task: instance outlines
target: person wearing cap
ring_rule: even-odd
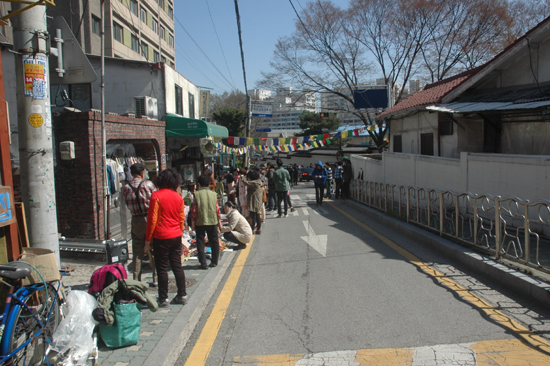
[[[142,259],[145,253],[148,255],[153,273],[153,287],[157,286],[157,274],[153,255],[149,250],[145,250],[147,220],[147,216],[151,197],[156,188],[154,184],[150,181],[145,179],[146,173],[146,168],[144,164],[136,163],[131,166],[130,171],[134,179],[122,187],[121,192],[125,200],[126,205],[132,214],[131,225],[132,249],[133,256],[132,260],[133,272],[133,279],[141,282],[142,266]]]

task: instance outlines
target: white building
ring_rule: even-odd
[[[274,131],[281,131],[281,133],[291,135],[301,131],[299,125],[300,121],[298,117],[304,111],[316,112],[316,97],[314,92],[310,91],[296,91],[291,87],[277,89],[275,96],[271,99],[273,103],[273,117],[266,119],[258,124],[258,128],[270,128]]]
[[[248,94],[252,99],[253,100],[258,100],[262,101],[265,100],[270,99],[272,95],[272,91],[263,89],[250,89],[252,90],[248,90]]]

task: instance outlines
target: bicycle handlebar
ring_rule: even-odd
[[[17,269],[18,268],[14,266],[4,265],[0,265],[0,270],[11,271],[15,272]]]

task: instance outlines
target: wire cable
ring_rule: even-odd
[[[217,67],[203,50],[183,25],[178,18],[174,15],[174,18],[188,36],[205,57],[215,69],[230,86],[235,90],[237,89],[225,76]]]
[[[234,85],[235,83],[233,78],[229,67],[227,61],[221,42],[216,28],[213,19],[210,9],[208,0],[206,0],[206,3],[210,17],[216,36],[218,40],[218,41],[227,69],[232,82],[233,82]]]

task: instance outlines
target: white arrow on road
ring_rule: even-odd
[[[309,236],[302,236],[301,238],[324,257],[326,257],[327,245],[328,238],[327,235],[316,235],[313,229],[308,221],[303,221],[304,226],[308,235]]]

